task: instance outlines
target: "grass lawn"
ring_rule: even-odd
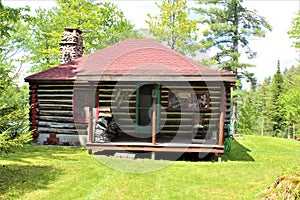
[[[224,163],[208,162],[177,161],[159,170],[146,173],[128,173],[112,169],[103,164],[93,155],[89,155],[85,149],[64,147],[27,146],[14,153],[0,157],[0,199],[91,199],[194,199],[259,199],[259,193],[271,184],[278,175],[292,171],[300,166],[300,142],[292,140],[257,136],[246,136],[233,142],[233,150],[228,154],[223,156]],[[103,157],[104,160],[123,165],[145,168],[161,164],[168,161],[141,159],[132,160],[116,159],[112,157]]]

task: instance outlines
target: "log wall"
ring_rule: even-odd
[[[30,113],[31,129],[36,131],[36,133],[43,133],[74,134],[87,134],[87,123],[74,123],[73,112],[73,98],[74,84],[70,83],[59,84],[51,83],[45,84],[30,84],[30,102],[32,106]],[[103,115],[103,110],[111,110],[118,124],[120,124],[122,131],[129,134],[135,132],[136,106],[136,82],[125,82],[116,84],[116,82],[100,82],[97,87],[99,94],[98,104],[99,110],[99,116]],[[187,92],[187,86],[180,84],[180,82],[161,84],[160,95],[161,114],[160,115],[160,135],[168,135],[172,136],[176,134],[191,134],[192,128],[194,124],[194,118],[196,111],[186,110],[168,110],[168,97],[169,91],[176,92]],[[205,126],[204,130],[205,134],[209,131],[218,130],[220,115],[220,107],[221,93],[220,89],[221,83],[210,83],[207,85],[203,82],[191,82],[191,88],[196,92],[209,92],[210,96],[210,102],[209,109],[200,111],[197,115],[202,119]],[[230,117],[230,85],[225,84],[226,94],[226,110],[225,123],[229,123]],[[90,85],[82,85],[82,88],[88,89]]]
[[[169,91],[176,92],[186,92],[188,86],[180,84],[180,82],[172,83],[161,83],[161,111],[160,120],[162,124],[160,124],[160,135],[174,135],[179,133],[182,134],[191,134],[192,128],[195,122],[194,123],[195,114],[203,120],[204,127],[204,135],[208,132],[217,131],[220,117],[221,85],[223,83],[210,83],[207,85],[203,82],[195,82],[191,83],[192,90],[188,91],[203,92],[209,92],[210,96],[210,102],[209,109],[200,111],[182,110],[168,110],[168,97]],[[114,117],[117,118],[117,123],[120,124],[122,130],[126,133],[131,134],[135,132],[136,106],[136,83],[132,82],[121,83],[119,82],[116,87],[115,82],[104,82],[98,84],[99,94],[99,103],[100,117],[104,114],[100,110],[105,110],[111,107]],[[230,117],[230,85],[225,85],[226,91],[226,110],[225,123],[229,123]]]
[[[74,84],[37,84],[33,86],[36,88],[32,88],[33,85],[31,83],[30,99],[30,103],[35,106],[31,110],[30,116],[31,126],[31,130],[35,129],[37,133],[44,133],[73,134],[75,135],[80,134],[87,134],[87,125],[84,123],[74,123],[73,116],[73,92]]]

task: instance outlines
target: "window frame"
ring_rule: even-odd
[[[210,98],[210,93],[207,91],[197,91],[193,92],[177,91],[168,91],[168,110],[173,111],[179,110],[194,111],[205,110],[209,110],[210,108],[211,99]],[[187,96],[189,96],[193,94],[197,97],[197,101],[199,101],[198,95],[199,97],[202,95],[206,95],[206,107],[201,107],[199,106],[188,108],[188,105],[186,108],[182,108],[180,102],[180,100],[178,100],[179,94],[187,94]],[[172,97],[170,96],[174,96],[174,94],[177,101],[178,104],[179,102],[179,107],[177,108],[172,108],[172,107],[170,102]],[[188,97],[187,100],[189,100]]]
[[[73,121],[76,123],[88,123],[88,114],[87,117],[86,115],[84,119],[82,118],[77,117],[77,104],[78,106],[77,94],[80,93],[84,92],[85,94],[85,102],[84,107],[90,107],[95,108],[97,109],[96,114],[96,119],[98,119],[98,112],[99,96],[99,92],[97,89],[96,91],[94,90],[82,88],[74,89],[73,94]],[[92,96],[94,93],[95,97],[93,99]]]

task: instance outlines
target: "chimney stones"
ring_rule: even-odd
[[[82,32],[80,29],[76,28],[63,28],[65,29],[63,33],[62,34],[62,39],[60,45],[60,61],[61,63],[65,63],[71,61],[80,57],[82,57],[83,53],[83,48],[84,50],[83,43],[83,39]]]

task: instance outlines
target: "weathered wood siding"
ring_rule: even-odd
[[[70,83],[59,84],[51,83],[45,84],[30,84],[30,102],[33,106],[30,113],[31,129],[36,129],[38,133],[82,134],[87,134],[87,123],[74,123],[73,112],[73,98],[74,84]],[[192,128],[194,124],[194,116],[196,111],[186,110],[168,110],[168,97],[169,91],[176,92],[186,92],[190,91],[201,92],[209,92],[210,98],[210,102],[209,109],[200,111],[199,114],[204,123],[205,127],[204,132],[218,130],[220,115],[219,106],[220,108],[221,94],[220,86],[224,83],[210,83],[207,85],[203,82],[193,82],[188,85],[184,85],[178,82],[172,83],[161,83],[160,94],[161,116],[160,114],[161,128],[160,135],[191,134]],[[135,132],[136,108],[136,82],[105,82],[100,82],[97,87],[99,94],[99,113],[100,117],[103,109],[111,109],[114,116],[124,132],[129,134]],[[230,117],[230,85],[225,84],[226,94],[226,112],[225,123],[229,123]],[[81,88],[88,89],[89,85],[83,85]]]
[[[210,83],[207,85],[203,82],[193,82],[188,85],[183,85],[179,82],[172,83],[161,83],[161,113],[160,117],[162,121],[160,135],[174,135],[179,133],[184,134],[191,134],[192,128],[194,124],[194,116],[196,111],[186,110],[168,110],[168,94],[170,90],[174,92],[175,91],[182,92],[187,91],[187,87],[189,87],[188,91],[203,92],[209,92],[210,96],[210,102],[209,109],[200,111],[198,115],[203,119],[205,127],[205,133],[209,130],[218,130],[220,115],[219,106],[220,108],[221,94],[221,83]],[[99,94],[99,110],[105,109],[111,107],[113,115],[117,118],[117,121],[121,128],[124,132],[130,134],[135,132],[136,106],[136,87],[137,83],[133,82],[119,82],[116,86],[116,82],[103,82],[98,84]],[[229,123],[230,115],[230,86],[225,84],[227,101],[226,104],[227,109],[226,112],[225,123]]]
[[[74,124],[73,115],[73,92],[74,84],[70,83],[70,84],[65,83],[63,84],[53,84],[49,83],[47,84],[36,84],[35,86],[36,88],[30,92],[30,98],[34,100],[31,100],[31,105],[35,100],[35,106],[34,111],[36,112],[31,111],[30,117],[32,125],[37,124],[36,126],[32,126],[32,129],[36,129],[38,133],[47,133],[70,134],[87,134],[86,130],[87,126],[83,122],[82,124],[78,123]]]

